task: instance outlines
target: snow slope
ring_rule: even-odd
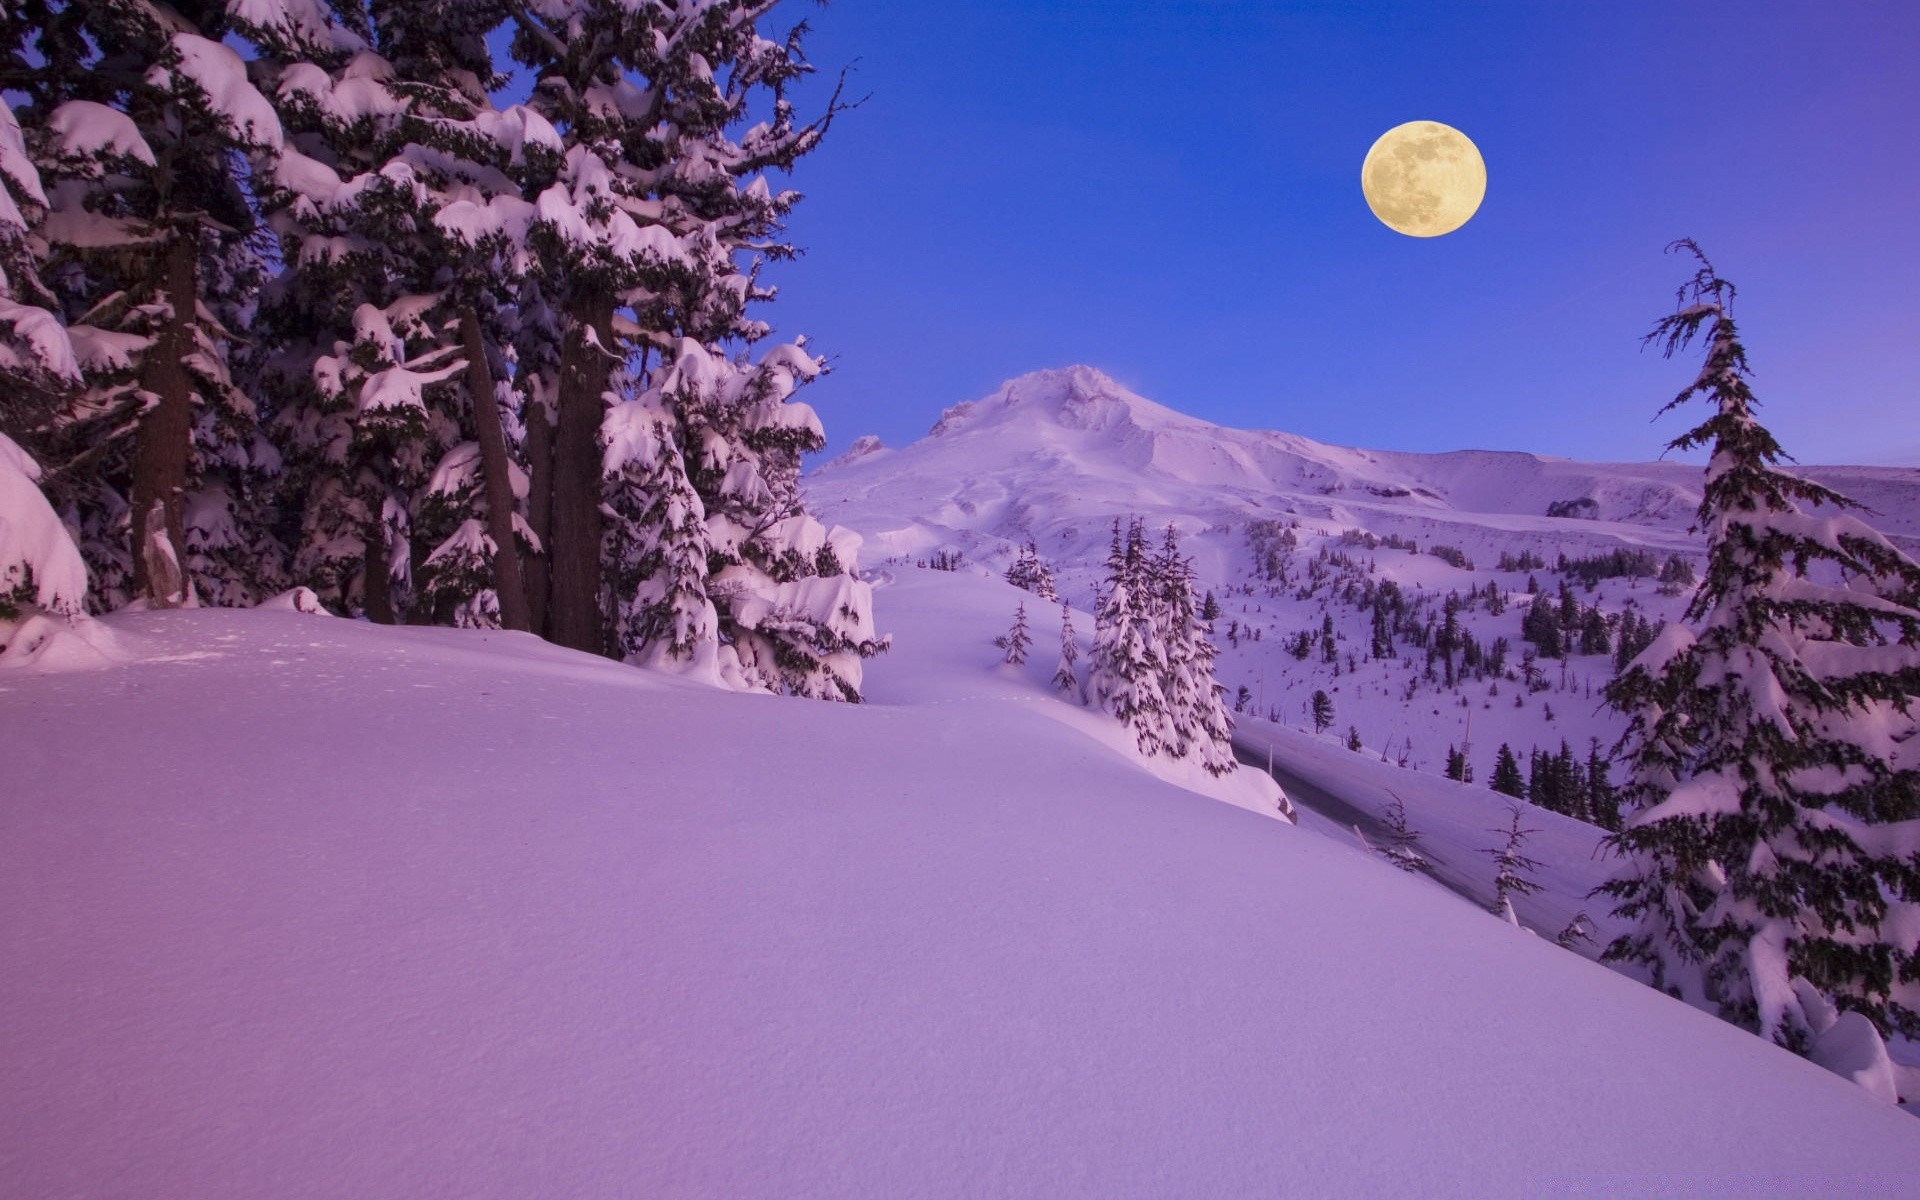
[[[880,580],[875,604],[896,648],[870,665],[871,705],[851,707],[718,693],[507,634],[376,627],[283,611],[185,610],[108,618],[128,662],[69,674],[0,673],[0,1195],[31,1197],[873,1196],[1894,1195],[1920,1182],[1920,1124],[1836,1077],[1493,918],[1352,848],[1163,781],[1044,690],[1052,622],[1035,614],[1040,663],[1005,669],[988,646],[1014,594],[997,581],[899,567]]]

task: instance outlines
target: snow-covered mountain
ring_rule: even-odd
[[[1002,573],[1028,538],[1061,578],[1065,597],[1089,609],[1115,518],[1139,513],[1151,528],[1175,524],[1203,582],[1221,601],[1219,676],[1244,712],[1299,725],[1312,692],[1326,689],[1335,703],[1337,735],[1352,730],[1369,748],[1420,769],[1441,770],[1448,747],[1470,744],[1469,766],[1484,781],[1503,742],[1526,762],[1530,748],[1555,751],[1563,740],[1584,757],[1596,737],[1609,746],[1619,728],[1596,694],[1614,671],[1607,652],[1542,659],[1532,687],[1519,686],[1529,581],[1551,598],[1569,580],[1580,605],[1600,610],[1615,642],[1625,613],[1658,624],[1684,609],[1685,587],[1593,564],[1620,551],[1637,555],[1643,570],[1677,556],[1698,568],[1704,546],[1689,527],[1701,496],[1702,470],[1684,462],[1597,464],[1512,452],[1402,453],[1330,446],[1291,434],[1223,428],[1179,413],[1131,392],[1094,368],[1076,366],[1021,375],[982,399],[948,407],[924,439],[896,449],[868,437],[809,475],[806,486],[816,514],[866,535],[866,560],[924,561],[941,552],[959,552],[971,570]],[[1439,619],[1448,593],[1461,597],[1461,626],[1485,647],[1504,637],[1511,648],[1504,669],[1448,685],[1443,669],[1429,674],[1426,649],[1399,636],[1392,659],[1371,657],[1369,598],[1388,581],[1408,595],[1407,631]],[[1810,466],[1804,473],[1871,507],[1870,521],[1910,550],[1920,549],[1920,469]],[[1318,632],[1329,618],[1337,634],[1337,661],[1287,654],[1288,640]],[[1501,603],[1475,596],[1492,586]],[[1645,404],[1622,417],[1644,420]]]
[[[926,437],[903,448],[887,448],[869,436],[809,475],[809,494],[820,515],[864,531],[880,554],[918,554],[943,545],[988,557],[1005,542],[1034,537],[1044,552],[1070,562],[1104,555],[1109,517],[1138,512],[1154,522],[1176,519],[1185,529],[1280,516],[1458,545],[1470,553],[1544,548],[1581,554],[1622,545],[1693,551],[1698,546],[1686,532],[1700,499],[1701,470],[1683,463],[1596,464],[1515,452],[1404,453],[1335,447],[1288,433],[1240,430],[1210,424],[1140,397],[1092,367],[1075,366],[1020,375],[984,398],[947,407]],[[1804,473],[1870,506],[1882,531],[1920,547],[1920,469],[1812,466]]]

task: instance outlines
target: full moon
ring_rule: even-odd
[[[1402,234],[1415,237],[1436,237],[1458,229],[1474,215],[1486,194],[1486,164],[1472,141],[1456,129],[1434,121],[1413,121],[1398,126],[1383,134],[1368,151],[1362,167],[1362,186],[1369,208],[1382,223]]]

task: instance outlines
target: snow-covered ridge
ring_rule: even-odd
[[[1285,514],[1409,536],[1453,538],[1466,548],[1563,546],[1581,554],[1621,545],[1682,549],[1700,496],[1700,468],[1679,463],[1596,464],[1515,452],[1473,451],[1426,454],[1335,447],[1289,433],[1232,429],[1201,421],[1139,396],[1091,366],[1072,366],[1019,375],[983,398],[948,407],[923,440],[878,456],[866,444],[815,470],[807,481],[814,506],[833,519],[894,540],[907,552],[950,539],[958,549],[981,538],[1020,539],[1045,535],[1119,513],[1139,512],[1192,527]],[[1920,471],[1902,468],[1812,467],[1805,473],[1873,507],[1876,526],[1910,546],[1920,544]]]

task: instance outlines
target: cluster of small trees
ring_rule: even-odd
[[[1503,743],[1499,748],[1489,786],[1492,790],[1607,829],[1619,829],[1618,792],[1610,780],[1611,765],[1598,739],[1592,739],[1584,764],[1563,739],[1557,753],[1533,748],[1525,774],[1511,748]]]
[[[1706,571],[1681,624],[1669,625],[1608,689],[1608,698],[1630,721],[1616,752],[1627,768],[1622,793],[1631,816],[1610,843],[1626,860],[1625,872],[1603,888],[1632,926],[1605,954],[1652,983],[1787,1046],[1808,1051],[1838,1007],[1865,1015],[1884,1033],[1920,1034],[1920,951],[1911,934],[1920,918],[1920,767],[1911,750],[1920,743],[1920,566],[1851,513],[1858,506],[1833,491],[1779,469],[1782,449],[1754,417],[1747,362],[1731,311],[1734,291],[1690,241],[1680,244],[1700,261],[1674,312],[1648,335],[1668,356],[1702,340],[1706,362],[1668,409],[1702,397],[1713,411],[1670,446],[1711,449],[1698,521],[1709,543]]]
[[[1036,544],[1030,538],[1022,547],[1004,575],[1005,581],[1050,602],[1058,602],[1052,569],[1039,557]]]
[[[1557,602],[1549,601],[1530,578],[1531,601],[1522,620],[1521,637],[1535,647],[1541,658],[1562,658],[1574,654],[1589,655],[1610,653],[1613,647],[1607,621],[1598,606],[1583,607],[1564,578],[1560,584]]]
[[[1215,680],[1211,627],[1198,612],[1190,561],[1179,553],[1177,534],[1170,525],[1157,555],[1148,550],[1142,524],[1136,517],[1124,531],[1116,519],[1105,584],[1096,604],[1094,639],[1085,690],[1087,702],[1115,716],[1132,729],[1142,754],[1197,759],[1210,774],[1221,775],[1236,769],[1231,744],[1232,723],[1222,699],[1225,690]]]
[[[815,148],[842,106],[836,94],[811,121],[797,115],[790,88],[810,72],[798,29],[772,38],[759,31],[775,0],[549,0],[376,0],[363,6],[284,0],[229,4],[26,1],[0,11],[7,105],[0,126],[0,425],[40,461],[44,491],[78,541],[91,576],[88,606],[246,604],[298,583],[340,611],[373,619],[530,629],[564,645],[700,672],[737,686],[857,700],[861,658],[877,651],[866,588],[851,576],[856,539],[813,522],[798,497],[799,457],[824,443],[818,419],[791,394],[823,369],[799,342],[764,349],[762,264],[792,256],[780,227],[798,195],[768,182]],[[490,98],[513,68],[533,84],[526,104],[500,105]]]

